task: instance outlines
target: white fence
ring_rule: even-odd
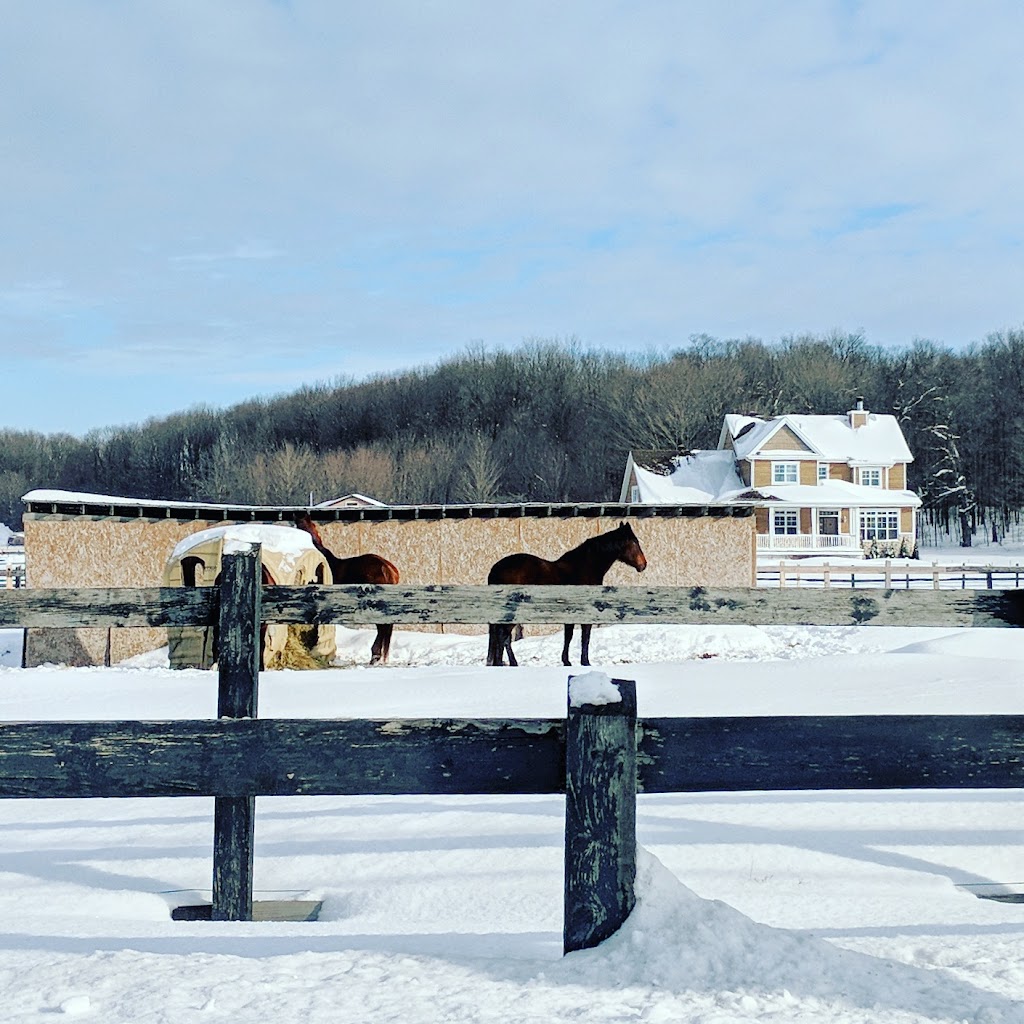
[[[887,560],[882,565],[781,562],[775,565],[757,567],[757,582],[760,587],[879,588],[893,589],[1019,589],[1024,581],[1024,566],[912,564],[896,563]]]

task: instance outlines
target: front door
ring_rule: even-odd
[[[819,510],[818,515],[818,532],[820,536],[835,537],[839,536],[839,521],[840,515],[838,510]]]

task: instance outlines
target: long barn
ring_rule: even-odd
[[[327,546],[342,558],[373,550],[397,564],[405,584],[484,584],[491,564],[507,554],[523,550],[549,559],[627,520],[636,532],[649,563],[642,577],[622,565],[615,565],[604,582],[611,585],[749,587],[756,583],[755,519],[752,504],[667,505],[608,503],[556,503],[369,506],[310,509],[305,506],[257,506],[145,500],[54,490],[35,490],[23,496],[28,587],[160,587],[166,563],[176,545],[191,534],[220,525],[250,523],[289,524],[307,512],[318,524]],[[50,662],[79,666],[110,664],[167,644],[165,629],[31,629],[26,637],[25,664],[30,667]]]

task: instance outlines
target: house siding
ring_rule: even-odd
[[[783,426],[770,438],[763,450],[778,451],[795,451],[806,452],[810,450],[790,428]]]
[[[906,463],[898,463],[889,469],[889,486],[891,489],[902,490],[906,489],[907,483]]]

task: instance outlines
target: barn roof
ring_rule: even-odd
[[[753,503],[748,501],[711,502],[690,500],[638,505],[622,502],[587,503],[561,502],[434,504],[323,508],[304,505],[284,506],[263,506],[225,503],[207,503],[134,498],[57,490],[37,489],[26,493],[22,499],[26,507],[25,518],[147,519],[184,521],[289,523],[304,514],[318,522],[399,521],[480,518],[601,517],[745,517],[753,514]]]

